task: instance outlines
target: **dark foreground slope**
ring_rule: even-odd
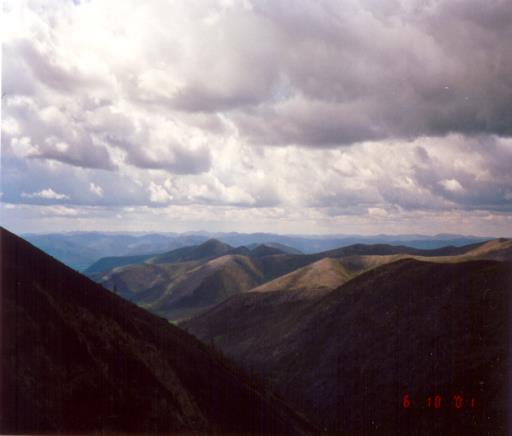
[[[510,263],[491,261],[473,261],[454,264],[432,263],[406,259],[379,267],[355,278],[328,294],[317,299],[293,298],[289,291],[252,292],[236,295],[222,304],[184,324],[187,329],[205,342],[212,342],[229,356],[266,379],[281,393],[320,425],[349,434],[507,435],[507,372],[510,350],[510,296],[512,292],[512,269]],[[434,404],[436,395],[442,398],[438,409]],[[457,395],[463,396],[463,403],[457,403]]]
[[[267,391],[262,391],[242,374],[195,339],[161,319],[112,294],[93,282],[61,264],[16,236],[1,229],[2,262],[1,291],[1,416],[0,429],[1,433],[80,432],[113,431],[123,432],[268,433],[303,433],[311,430],[306,423]]]

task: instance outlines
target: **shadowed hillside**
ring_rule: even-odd
[[[281,243],[273,242],[265,242],[260,244],[252,244],[246,245],[254,254],[263,249],[273,248],[277,250],[281,253],[292,254],[304,254],[299,250]]]
[[[178,319],[192,315],[218,304],[234,294],[245,291],[310,263],[316,259],[307,256],[284,254],[275,248],[259,246],[255,254],[245,247],[234,248],[211,241],[210,249],[203,250],[207,242],[199,246],[176,250],[161,256],[145,259],[144,263],[116,267],[109,271],[90,274],[92,278],[110,290],[116,289],[119,295],[159,315],[172,319]],[[221,256],[214,253],[228,253]]]
[[[303,287],[315,291],[326,286],[324,281],[329,280],[327,289],[333,289],[358,274],[380,265],[408,257],[444,262],[454,262],[475,258],[495,258],[493,253],[505,253],[510,244],[511,240],[500,240],[460,247],[448,247],[432,250],[420,250],[408,247],[379,244],[375,245],[355,245],[313,255],[305,255],[284,253],[274,246],[259,245],[250,250],[245,247],[234,248],[215,240],[210,240],[200,245],[181,248],[161,255],[151,256],[108,258],[100,260],[91,270],[116,265],[107,271],[90,274],[93,279],[127,299],[157,314],[173,320],[180,320],[197,314],[223,301],[232,295],[249,290],[294,271],[296,275],[283,278],[284,282],[275,282],[272,286],[285,290],[298,279]],[[312,267],[298,272],[308,265]]]
[[[302,293],[295,297],[296,291],[262,286],[261,291],[239,294],[182,325],[204,342],[213,343],[226,354],[265,379],[297,407],[305,412],[320,425],[350,434],[401,434],[444,435],[481,434],[506,435],[507,403],[507,366],[509,362],[510,298],[512,291],[512,268],[510,263],[491,261],[476,261],[453,263],[432,263],[406,259],[378,267],[356,277],[326,295],[321,292],[317,298],[304,298]],[[440,395],[444,402],[441,408],[428,407],[427,400]],[[464,406],[457,410],[454,401],[456,394],[465,398]],[[408,395],[412,405],[407,410],[403,406],[404,395]]]
[[[318,261],[279,277],[251,290],[251,292],[269,292],[286,290],[288,293],[296,295],[299,294],[305,296],[310,293],[316,296],[320,292],[328,292],[336,287],[352,278],[352,273],[348,271],[340,260],[325,258]]]
[[[1,252],[2,256],[1,327],[2,360],[1,371],[1,413],[0,432],[5,433],[107,432],[254,433],[306,433],[314,430],[268,391],[261,390],[242,373],[183,331],[111,293],[53,259],[13,234],[1,229]]]
[[[205,261],[195,261],[172,263],[152,263],[126,266],[98,276],[100,283],[111,290],[115,288],[119,295],[169,319],[176,319],[212,306],[234,294],[250,289],[263,281],[262,274],[247,257],[236,255],[227,255]]]
[[[419,249],[400,245],[378,244],[356,244],[341,248],[320,253],[317,255],[324,257],[342,257],[358,255],[387,255],[402,254],[422,256],[451,256],[464,254],[486,243],[476,243],[463,246],[449,246],[433,249]]]
[[[103,257],[91,265],[82,272],[89,276],[99,273],[111,270],[122,266],[138,264],[142,264],[151,259],[157,256],[156,254],[148,254],[144,255],[126,256],[121,256]]]
[[[234,248],[215,239],[211,239],[197,246],[184,247],[155,257],[152,261],[154,263],[164,263],[179,262],[195,260],[208,259],[228,254]]]
[[[234,248],[215,239],[211,239],[199,245],[183,247],[164,253],[160,254],[133,256],[122,256],[101,258],[83,272],[91,277],[95,274],[108,271],[126,265],[151,263],[152,264],[163,264],[185,262],[207,260],[230,254],[241,254],[248,255],[251,253],[249,249],[245,247]]]
[[[106,272],[120,266],[145,263],[172,263],[210,259],[229,254],[238,254],[253,257],[261,257],[280,254],[295,255],[303,259],[299,262],[302,266],[326,257],[335,258],[360,255],[389,255],[404,254],[418,256],[451,256],[464,254],[483,246],[492,249],[492,241],[477,243],[461,246],[449,246],[433,249],[419,249],[400,245],[378,244],[355,244],[332,250],[324,251],[314,254],[304,255],[298,251],[279,243],[253,244],[248,247],[242,247],[234,248],[215,239],[211,239],[199,245],[183,247],[162,254],[131,256],[108,257],[100,259],[84,271],[88,276],[101,272]],[[485,249],[480,251],[484,253]]]
[[[236,247],[244,245],[251,249],[261,244],[277,248],[283,252],[293,254],[321,252],[339,247],[352,245],[356,243],[384,243],[419,248],[434,248],[449,245],[460,246],[478,242],[486,238],[467,237],[452,235],[439,235],[428,237],[421,237],[417,235],[389,236],[381,235],[369,237],[358,236],[344,237],[313,237],[287,236],[272,234],[249,234],[227,233],[208,234],[204,232],[180,234],[173,233],[157,234],[146,234],[87,232],[71,232],[69,233],[37,234],[26,234],[20,235],[26,240],[67,265],[75,269],[89,273],[107,270],[116,266],[127,265],[126,261],[121,261],[121,264],[115,265],[119,257],[144,255],[149,254],[153,257],[155,253],[162,253],[182,247],[186,247],[204,242],[213,237],[218,239],[222,242]],[[104,264],[97,264],[91,269],[92,265],[105,256],[111,259]]]

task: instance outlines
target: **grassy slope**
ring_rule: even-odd
[[[435,263],[406,259],[376,268],[355,278],[329,294],[317,299],[290,299],[287,291],[252,292],[235,296],[204,314],[183,325],[203,341],[213,342],[229,356],[266,379],[297,406],[309,414],[320,425],[327,425],[330,429],[355,433],[392,434],[398,432],[424,434],[506,434],[506,376],[508,356],[509,304],[512,287],[511,264],[490,261]],[[457,393],[476,398],[478,408],[460,411],[447,407],[435,414],[423,407],[427,397],[438,393],[446,399]],[[400,400],[406,392],[415,400],[415,407],[407,414],[400,406]]]
[[[315,260],[309,257],[283,254],[252,258],[247,256],[230,254],[210,259],[171,263],[149,263],[124,266],[96,275],[95,279],[111,291],[115,285],[120,295],[162,316],[172,319],[177,319],[198,313],[219,303],[234,294],[248,290],[274,278],[287,273]]]
[[[232,248],[217,241],[211,240],[199,246],[181,248],[162,256],[148,260],[144,263],[116,268],[106,273],[96,274],[94,278],[111,290],[115,284],[120,295],[158,314],[174,320],[195,315],[223,301],[234,294],[245,291],[296,270],[298,275],[287,277],[282,280],[300,280],[305,288],[317,289],[321,288],[330,289],[340,285],[349,278],[380,265],[406,257],[445,262],[466,260],[470,258],[486,256],[510,244],[510,241],[492,242],[461,247],[450,247],[427,251],[379,244],[370,246],[356,245],[314,255],[272,254],[254,257],[240,254],[220,254],[233,252]],[[325,265],[330,267],[315,273],[317,267],[308,268],[328,255],[335,256]],[[270,285],[277,289],[285,290],[291,285],[284,282],[277,282]],[[413,253],[437,254],[438,257],[419,256]],[[320,282],[330,276],[330,282],[328,286]],[[340,276],[337,270],[344,270]],[[455,255],[449,253],[460,253]]]
[[[341,261],[335,259],[325,258],[272,280],[261,285],[251,290],[251,292],[272,292],[285,290],[296,294],[300,294],[306,297],[308,293],[313,293],[318,296],[318,292],[327,292],[337,287],[351,278],[354,274],[347,270]]]

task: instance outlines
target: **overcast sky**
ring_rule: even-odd
[[[456,233],[512,237],[512,2],[508,0],[339,0],[335,1],[83,0],[3,0],[2,125],[2,224],[15,231],[104,230],[182,231],[193,230],[293,233]]]

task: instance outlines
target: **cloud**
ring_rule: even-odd
[[[207,171],[211,165],[211,156],[209,150],[203,146],[196,149],[188,149],[177,144],[169,145],[162,147],[147,148],[135,144],[123,143],[129,151],[127,159],[127,163],[131,164],[139,168],[148,169],[166,170],[175,174],[195,174]]]
[[[89,190],[94,194],[99,197],[103,197],[103,189],[100,185],[96,185],[94,182],[90,182],[89,185]]]
[[[206,0],[139,2],[124,0],[78,2],[9,0],[5,2],[2,84],[2,187],[7,204],[54,202],[70,208],[104,208],[103,224],[123,207],[144,208],[147,217],[171,207],[197,217],[195,208],[205,207],[210,214],[200,215],[205,221],[218,219],[212,208],[234,208],[225,218],[239,217],[250,228],[254,217],[266,210],[266,221],[296,219],[303,209],[305,223],[328,222],[327,227],[336,229],[336,220],[357,215],[372,223],[406,220],[415,214],[466,214],[486,228],[500,219],[480,221],[480,212],[499,217],[512,213],[512,54],[511,5],[508,1],[442,0],[433,2],[364,0],[297,2],[291,11],[288,2],[259,0],[236,2]],[[44,191],[49,186],[65,186],[67,198],[27,197]]]
[[[48,206],[42,209],[42,214],[44,215],[51,216],[74,217],[80,215],[80,211],[66,206],[60,205],[55,205],[53,206]]]
[[[461,184],[455,179],[447,179],[440,181],[439,184],[449,191],[455,192],[459,191],[463,191],[463,188]]]
[[[506,20],[512,16],[509,2],[494,0],[483,7],[480,1],[388,2],[385,7],[373,1],[341,3],[325,0],[310,4],[300,1],[292,14],[286,1],[255,1],[230,4],[220,2],[175,2],[172,6],[158,3],[132,7],[130,2],[113,2],[107,6],[98,1],[40,9],[25,4],[18,9],[27,12],[21,29],[8,29],[6,41],[5,90],[8,96],[29,95],[65,103],[77,123],[87,126],[86,119],[94,116],[99,107],[88,106],[86,100],[106,100],[111,108],[122,114],[135,130],[152,130],[162,122],[161,115],[190,122],[185,113],[223,113],[249,141],[259,144],[331,147],[372,140],[417,138],[423,136],[443,136],[451,133],[511,135],[512,49],[507,42],[512,34]],[[206,163],[190,164],[200,156],[185,153],[189,145],[185,140],[176,153],[189,165],[176,165],[172,155],[164,166],[171,171],[206,171]],[[135,150],[139,148],[151,149],[156,146],[136,136],[136,144],[127,151],[130,163],[153,169],[158,162]],[[112,22],[113,11],[123,16],[123,22]],[[11,5],[8,11],[15,20],[18,7]],[[87,157],[80,154],[72,163]]]
[[[386,217],[388,214],[386,210],[382,208],[372,207],[373,208],[368,208],[368,215],[378,217]]]
[[[61,107],[54,105],[49,105],[37,98],[16,96],[8,98],[5,102],[3,109],[12,126],[17,128],[2,129],[2,143],[11,149],[13,153],[21,157],[36,159],[54,160],[78,167],[113,170],[115,167],[108,150],[104,144],[98,143],[88,130],[77,118],[71,107]]]
[[[17,205],[13,207],[3,202],[0,206],[4,225],[13,231],[35,231],[34,224],[38,224],[37,230],[43,232],[60,232],[72,222],[77,224],[81,230],[111,231],[125,230],[140,231],[175,231],[179,232],[197,230],[208,222],[208,230],[219,231],[259,232],[263,230],[274,233],[290,234],[305,233],[314,234],[339,233],[341,228],[344,234],[374,234],[379,232],[388,234],[409,233],[437,234],[441,232],[460,233],[462,228],[465,234],[512,236],[510,232],[512,221],[510,214],[490,213],[483,211],[436,212],[408,211],[392,214],[384,220],[361,213],[355,220],[354,215],[327,215],[320,210],[304,208],[297,209],[280,207],[276,208],[242,209],[235,207],[221,206],[175,205],[162,208],[153,208],[141,207],[131,210],[94,207],[90,208],[67,207],[58,209],[31,205]],[[118,214],[122,215],[122,227],[119,220],[113,217]]]
[[[154,182],[150,182],[149,188],[148,188],[150,195],[150,201],[156,203],[167,203],[167,202],[172,200],[173,198],[163,186],[155,184]]]
[[[240,129],[256,142],[261,141],[272,144],[296,143],[313,146],[335,146],[373,139],[413,138],[425,135],[440,136],[455,132],[469,135],[494,133],[503,136],[511,136],[511,92],[512,48],[506,42],[512,33],[504,17],[512,18],[512,8],[509,3],[498,0],[484,6],[479,1],[389,2],[387,8],[380,7],[374,2],[348,2],[321,1],[309,6],[301,2],[291,14],[285,1],[255,2],[255,13],[266,18],[279,30],[282,59],[279,66],[285,77],[286,97],[241,111],[235,119]]]
[[[24,193],[26,192],[21,193],[21,197],[26,198],[34,198],[51,199],[62,200],[71,198],[68,195],[62,194],[55,192],[53,189],[49,188],[48,189],[44,189],[38,192],[30,193]]]

